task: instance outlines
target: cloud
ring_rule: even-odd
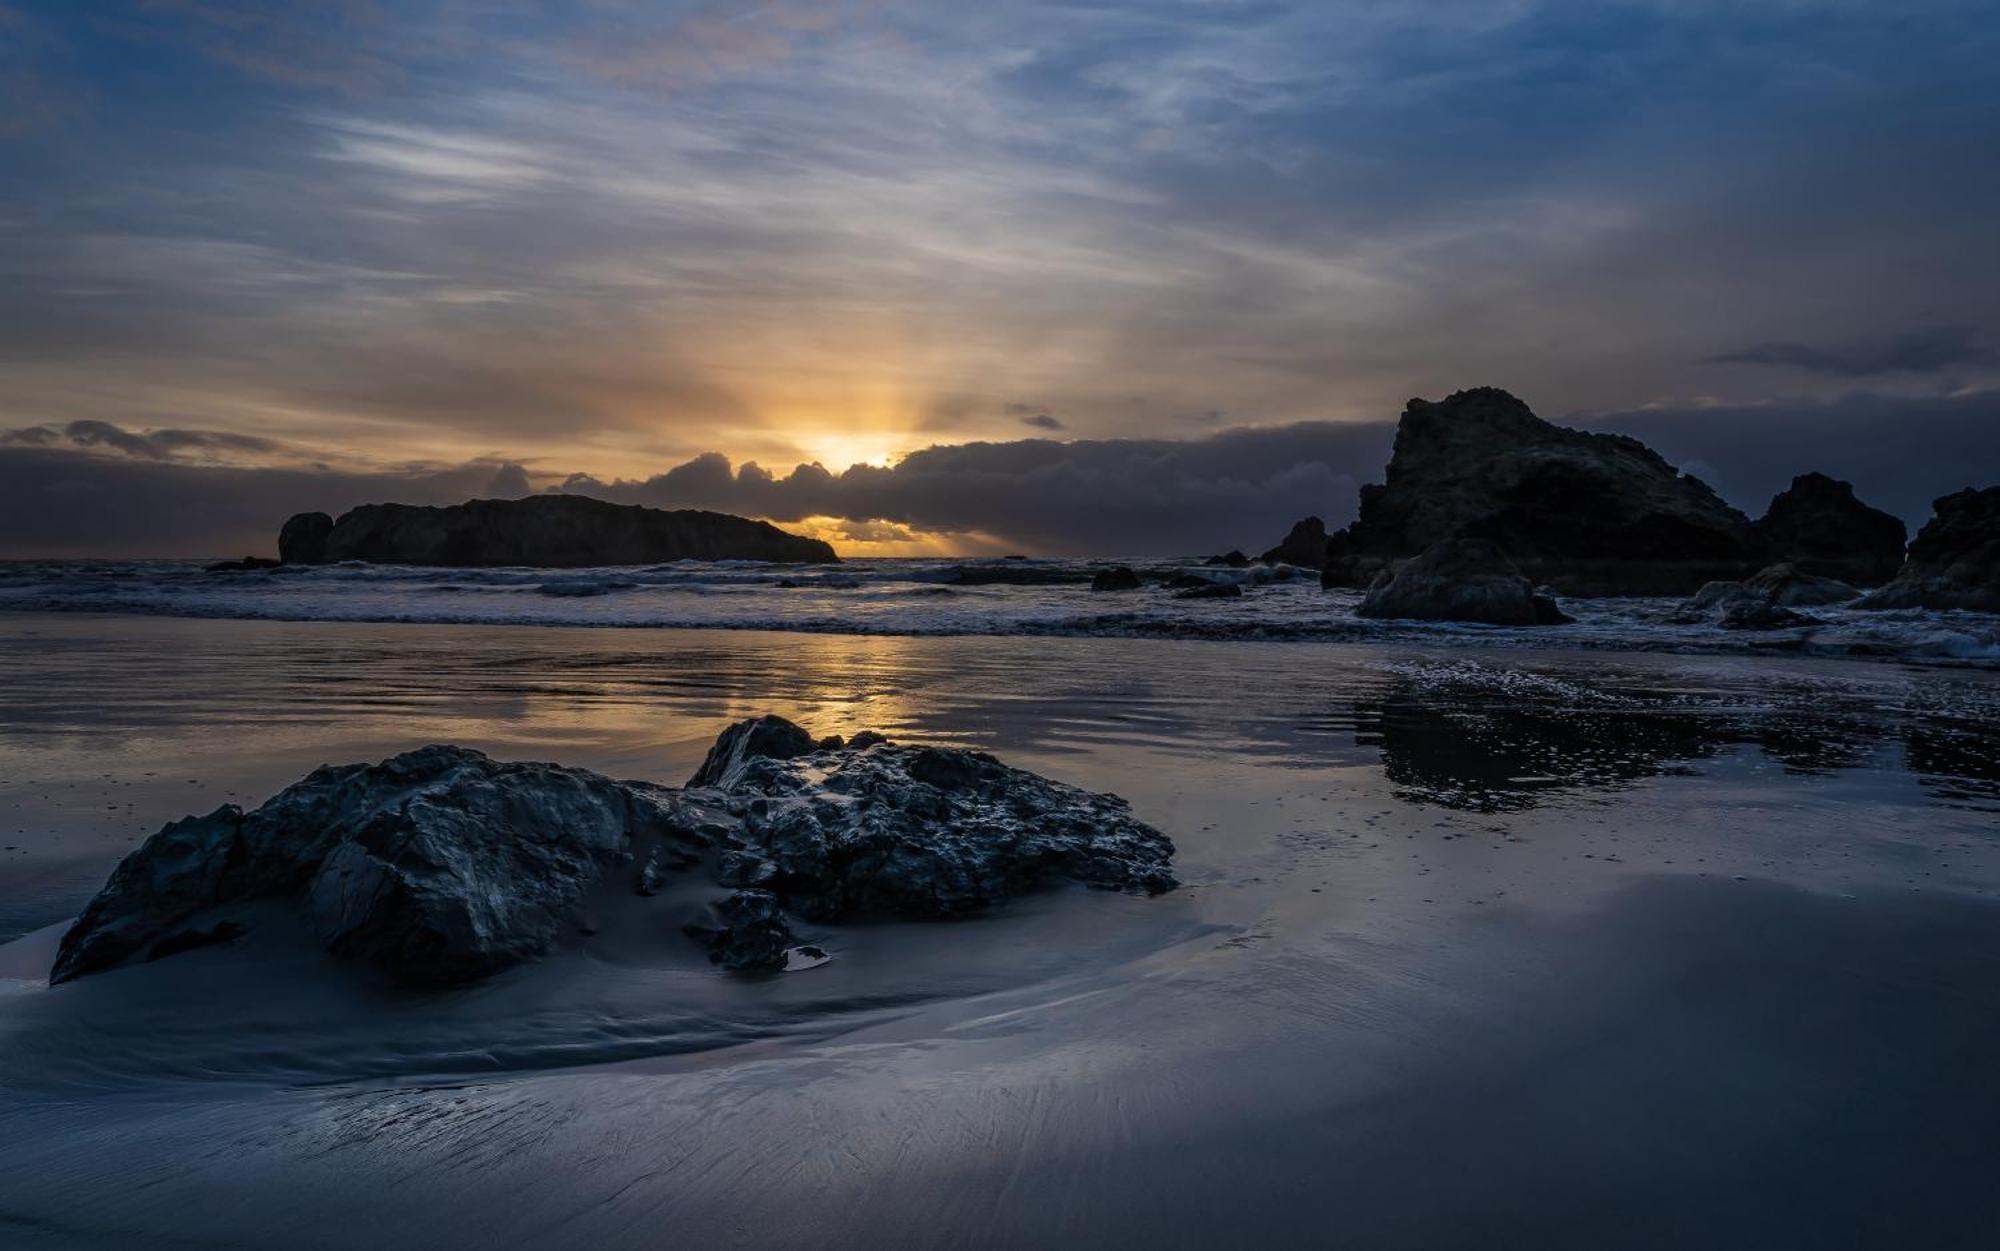
[[[539,480],[561,490],[659,507],[707,508],[799,525],[839,542],[904,544],[944,536],[963,547],[1106,555],[1181,555],[1270,546],[1300,517],[1315,513],[1335,528],[1353,517],[1359,483],[1381,480],[1394,430],[1377,422],[1234,429],[1195,439],[1020,440],[925,448],[890,466],[856,465],[838,473],[810,463],[780,474],[709,452],[645,479],[529,474],[518,461],[482,458],[456,465],[366,469],[216,464],[78,442],[48,425],[0,433],[0,556],[208,556],[270,551],[283,519],[307,508],[336,514],[366,502],[453,503],[476,497],[519,496]],[[1936,497],[1965,487],[1993,485],[2000,458],[2000,390],[1918,399],[1860,392],[1828,403],[1810,398],[1745,406],[1666,407],[1561,418],[1566,423],[1638,436],[1754,516],[1797,475],[1812,469],[1854,482],[1861,498],[1920,527]]]
[[[1823,349],[1796,342],[1774,342],[1755,345],[1711,358],[1719,362],[1787,367],[1811,373],[1853,379],[1896,373],[1926,374],[1994,363],[1995,355],[1979,346],[1977,328],[1967,325],[1949,325],[1916,330],[1876,342],[1856,344],[1836,349]]]
[[[70,422],[59,428],[45,425],[0,431],[0,445],[45,447],[65,443],[80,448],[99,449],[142,459],[165,460],[189,454],[206,454],[212,457],[242,454],[266,455],[280,451],[284,445],[269,439],[234,432],[169,428],[134,432],[111,422],[87,419]]]
[[[506,462],[496,471],[483,493],[489,497],[503,499],[516,499],[532,494],[534,489],[525,468],[518,463]]]
[[[1393,418],[1403,398],[1489,382],[1582,411],[1622,411],[1704,394],[1734,403],[1835,400],[1859,379],[1910,390],[1994,386],[2000,365],[1977,350],[2000,334],[2000,251],[1991,246],[2000,128],[2000,26],[1979,0],[1797,0],[1780,5],[1529,0],[956,5],[487,0],[107,0],[36,6],[37,38],[0,46],[0,81],[24,68],[98,99],[58,141],[1,137],[11,179],[0,204],[0,424],[239,429],[353,462],[464,461],[486,452],[611,479],[713,450],[766,464],[1050,431],[1174,439],[1237,424]],[[1967,328],[1962,342],[1895,344],[1912,327]],[[1789,373],[1714,358],[1768,358]]]
[[[21,446],[0,444],[0,558],[115,556],[201,557],[275,553],[277,528],[294,512],[316,510],[338,513],[365,501],[386,500],[428,504],[455,503],[489,492],[497,467],[486,461],[442,468],[375,472],[207,465],[138,455],[110,455],[70,448]]]
[[[837,474],[818,464],[801,465],[781,478],[752,463],[735,470],[721,453],[705,454],[646,480],[604,481],[581,474],[562,483],[561,490],[662,507],[701,507],[792,522],[813,516],[886,523],[929,533],[990,535],[1044,553],[1185,554],[1273,544],[1299,516],[1317,513],[1337,525],[1353,514],[1357,480],[1378,471],[1388,451],[1390,428],[1380,424],[1305,423],[1268,429],[1239,429],[1189,441],[1154,439],[982,442],[921,449],[890,467],[857,465]]]
[[[1064,423],[1052,415],[1045,413],[1038,413],[1021,418],[1021,424],[1048,431],[1058,431],[1065,428]]]
[[[2000,485],[2000,390],[1983,390],[1948,396],[1915,397],[1859,392],[1828,402],[1800,398],[1754,404],[1671,407],[1597,415],[1580,424],[1635,435],[1687,470],[1699,467],[1701,477],[1734,504],[1756,517],[1797,474],[1815,470],[1854,483],[1861,500],[1902,517],[1914,532],[1931,514],[1934,499],[1962,488]]]

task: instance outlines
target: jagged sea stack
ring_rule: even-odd
[[[1411,399],[1400,421],[1385,482],[1362,487],[1358,520],[1330,539],[1323,585],[1367,585],[1380,571],[1449,537],[1492,541],[1531,582],[1573,595],[1686,595],[1710,580],[1744,578],[1764,564],[1767,548],[1748,518],[1699,480],[1682,473],[1650,448],[1629,436],[1572,430],[1544,421],[1513,395],[1496,388],[1474,388],[1436,402]]]
[[[1904,560],[1908,531],[1901,519],[1857,500],[1852,484],[1815,472],[1796,476],[1788,489],[1777,495],[1755,527],[1775,555],[1803,575],[1836,579],[1855,586],[1877,586],[1894,578]]]
[[[2000,612],[2000,485],[1979,490],[1967,489],[1934,501],[1934,515],[1910,544],[1906,563],[1893,581],[1858,602],[1855,607],[1877,609],[1922,608]]]

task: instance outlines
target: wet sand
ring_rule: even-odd
[[[2000,678],[1830,661],[1096,639],[910,638],[77,618],[0,617],[0,843],[0,1005],[0,1243],[50,1247],[1023,1246],[1996,1246],[2000,1218],[1985,1179],[2000,1156],[2000,844]],[[827,929],[828,966],[762,983],[716,975],[673,940],[623,932],[477,989],[433,997],[386,994],[302,951],[237,945],[49,989],[35,980],[57,931],[120,855],[167,818],[266,795],[321,761],[372,759],[431,740],[677,783],[726,722],[767,710],[825,731],[966,743],[1068,782],[1119,792],[1177,841],[1184,890],[1155,900],[1055,891],[971,922]]]

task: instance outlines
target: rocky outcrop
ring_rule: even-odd
[[[590,933],[589,908],[621,895],[637,906],[670,908],[665,879],[683,873],[729,893],[679,923],[728,968],[772,969],[784,965],[792,915],[817,922],[962,913],[1055,881],[1149,893],[1172,889],[1171,842],[1133,817],[1122,799],[1075,789],[1005,765],[981,752],[895,745],[875,734],[820,740],[778,717],[743,722],[723,734],[689,787],[675,789],[551,765],[503,763],[462,747],[431,746],[376,764],[321,768],[250,813],[233,806],[169,824],[124,860],[61,941],[52,983],[239,938],[288,910],[330,953],[415,985],[449,984],[485,977]]]
[[[1328,537],[1323,520],[1315,515],[1296,522],[1283,540],[1275,547],[1264,552],[1259,559],[1266,565],[1287,564],[1312,569],[1323,568],[1327,553]]]
[[[1137,821],[1117,796],[1090,793],[1010,767],[985,753],[927,746],[902,746],[869,735],[866,742],[790,756],[760,755],[751,742],[716,780],[714,791],[744,813],[742,823],[723,834],[725,885],[770,890],[786,908],[811,921],[894,916],[939,916],[972,911],[1050,881],[1072,881],[1103,889],[1158,893],[1176,885],[1168,864],[1174,848],[1164,835]]]
[[[282,526],[279,538],[280,559],[283,563],[318,564],[327,562],[326,547],[328,537],[335,524],[333,518],[322,512],[307,512],[293,515]]]
[[[280,567],[283,562],[264,557],[246,556],[239,559],[217,561],[204,566],[204,572],[249,572],[262,571]]]
[[[1417,557],[1379,574],[1354,612],[1363,617],[1465,622],[1517,626],[1559,624],[1570,620],[1550,597],[1539,594],[1496,544],[1486,540],[1455,538],[1436,542]]]
[[[1706,585],[1677,611],[1673,620],[1683,624],[1714,623],[1728,628],[1760,629],[1812,624],[1812,619],[1795,612],[1797,608],[1839,604],[1855,600],[1862,593],[1853,586],[1834,579],[1809,575],[1789,563],[1774,565],[1741,582],[1716,581]]]
[[[2000,485],[1979,490],[1967,489],[1934,501],[1934,513],[1909,546],[1906,562],[1893,581],[1858,601],[1855,607],[1870,609],[1926,608],[2000,612]]]
[[[1327,586],[1364,585],[1389,563],[1415,555],[1447,537],[1481,538],[1496,544],[1531,581],[1575,595],[1688,594],[1709,580],[1742,578],[1765,564],[1763,542],[1747,518],[1698,480],[1686,475],[1634,438],[1562,428],[1540,419],[1515,397],[1497,388],[1479,388],[1455,393],[1439,403],[1412,399],[1401,418],[1385,482],[1362,487],[1358,520],[1330,540],[1322,582]]]
[[[539,495],[515,500],[476,500],[446,508],[379,503],[351,509],[335,522],[322,513],[302,513],[288,520],[280,534],[280,556],[287,563],[318,564],[350,560],[410,565],[574,567],[660,563],[680,559],[713,560],[731,559],[821,563],[838,561],[832,547],[823,541],[791,534],[765,522],[698,510],[664,511],[571,495]]]
[[[1244,568],[1251,563],[1246,555],[1239,550],[1232,549],[1228,552],[1214,555],[1203,561],[1204,565],[1213,567]]]
[[[1902,520],[1858,501],[1851,484],[1815,472],[1796,476],[1790,487],[1773,499],[1765,515],[1755,523],[1755,529],[1772,554],[1804,575],[1837,579],[1856,586],[1877,586],[1894,578],[1904,560],[1907,530]]]
[[[1136,590],[1141,588],[1142,584],[1138,574],[1128,566],[1118,566],[1113,568],[1102,570],[1095,574],[1091,581],[1091,591],[1102,592]]]

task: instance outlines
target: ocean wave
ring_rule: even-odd
[[[1192,562],[1128,561],[1149,583],[1140,590],[1102,593],[1087,589],[1090,575],[1114,562],[1099,560],[995,561],[851,560],[838,569],[748,562],[691,562],[609,569],[451,569],[353,564],[208,573],[198,562],[21,562],[0,566],[0,611],[109,613],[286,620],[585,627],[723,629],[888,635],[1010,635],[1594,649],[1711,654],[1823,656],[2000,668],[2000,616],[1962,612],[1811,610],[1808,625],[1759,633],[1677,621],[1675,599],[1566,600],[1574,624],[1532,628],[1364,619],[1352,615],[1358,592],[1321,590],[1310,573],[1285,566],[1231,569]],[[1178,600],[1158,584],[1181,573],[1244,586],[1242,598]]]

